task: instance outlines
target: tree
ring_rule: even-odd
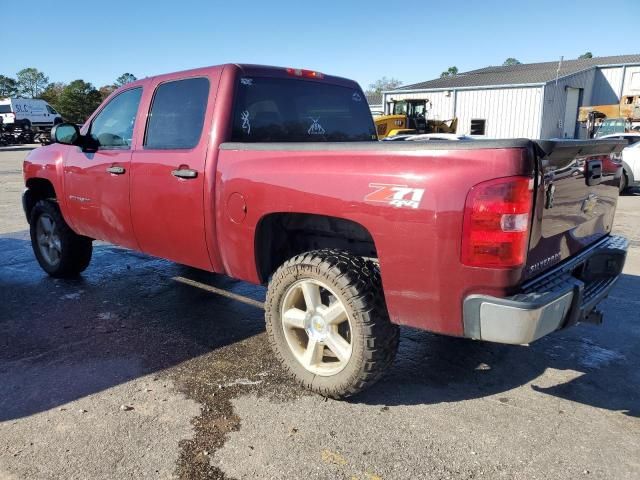
[[[102,100],[100,93],[95,88],[92,84],[81,80],[74,80],[63,88],[59,98],[57,107],[63,117],[67,120],[74,123],[83,123],[88,117],[100,104]]]
[[[47,84],[49,78],[35,68],[26,68],[21,70],[17,74],[17,79],[18,89],[20,94],[29,97],[34,98],[38,97]]]
[[[0,98],[7,97],[11,97],[16,95],[18,91],[17,81],[13,78],[2,75],[0,75]]]
[[[129,73],[124,73],[115,80],[115,87],[118,88],[129,83],[136,81],[137,79],[133,74]]]
[[[100,86],[99,90],[102,100],[106,99],[112,92],[116,90],[116,85],[105,85],[101,87]]]
[[[578,57],[580,59],[589,59],[593,58],[593,56],[592,52],[588,51]]]
[[[65,87],[65,84],[61,82],[55,82],[49,84],[42,92],[39,97],[47,102],[57,109],[58,107],[60,96]]]
[[[504,61],[502,66],[507,66],[520,65],[521,63],[520,61],[515,58],[511,57],[509,57]]]
[[[369,89],[365,92],[368,94],[378,94],[384,91],[388,90],[392,90],[402,85],[404,83],[398,79],[392,78],[388,78],[385,76],[380,79],[369,85]]]
[[[459,70],[458,69],[456,66],[451,66],[453,67],[449,67],[447,71],[442,72],[440,76],[442,78],[446,77],[455,76],[457,75]]]

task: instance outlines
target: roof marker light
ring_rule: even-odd
[[[321,79],[324,77],[322,73],[315,71],[308,70],[304,69],[287,68],[286,70],[289,75],[294,76],[310,78]]]

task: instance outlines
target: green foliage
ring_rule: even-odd
[[[55,82],[49,84],[42,92],[39,97],[40,98],[46,101],[50,104],[55,108],[58,109],[59,99],[62,92],[65,86],[65,84],[61,82]]]
[[[16,96],[18,92],[18,88],[17,81],[13,78],[2,75],[0,75],[0,98]]]
[[[457,67],[455,66],[451,66],[453,67],[449,67],[448,70],[441,73],[440,78],[448,77],[457,75],[459,71]]]
[[[392,90],[402,85],[403,82],[395,78],[382,77],[382,78],[370,84],[368,90],[365,92],[368,94],[378,94],[386,90]]]
[[[589,59],[593,58],[593,56],[592,52],[588,51],[578,57],[580,59]]]
[[[106,99],[111,93],[117,89],[118,88],[114,85],[105,85],[101,87],[100,86],[99,90],[102,100]]]
[[[48,102],[62,115],[65,120],[76,123],[82,123],[99,106],[102,101],[118,88],[137,79],[132,73],[125,73],[118,77],[113,85],[105,85],[98,90],[90,83],[80,80],[76,80],[68,84],[60,82],[49,83],[49,78],[41,71],[31,67],[20,70],[17,74],[15,79],[4,75],[0,75],[0,98],[7,97],[22,96],[34,98],[40,98]]]
[[[63,88],[58,100],[56,107],[65,120],[75,123],[83,123],[97,108],[100,104],[102,100],[100,93],[92,84],[81,80],[74,80]]]
[[[521,63],[520,61],[515,58],[511,57],[509,57],[504,61],[502,66],[507,66],[520,65]]]
[[[19,71],[17,75],[18,93],[26,97],[37,98],[47,85],[49,79],[46,75],[35,68],[26,68]]]
[[[115,87],[118,88],[129,83],[136,81],[137,79],[133,74],[129,73],[124,73],[115,80]]]

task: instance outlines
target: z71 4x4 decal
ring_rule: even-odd
[[[424,193],[424,188],[412,188],[405,185],[383,184],[378,184],[372,183],[368,187],[376,189],[365,197],[365,201],[370,202],[375,202],[386,203],[398,208],[406,207],[418,209]]]

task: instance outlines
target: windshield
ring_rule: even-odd
[[[0,104],[0,114],[12,113],[11,112],[11,106],[8,104]]]
[[[627,123],[625,119],[607,119],[602,122],[597,131],[594,138],[599,138],[606,135],[617,133],[624,133],[627,127]]]
[[[234,109],[232,141],[245,142],[266,142],[373,141],[377,139],[371,114],[365,98],[360,89],[313,81],[263,77],[240,78]]]
[[[406,115],[407,113],[407,106],[408,106],[407,102],[402,101],[394,103],[393,110],[393,114],[396,115]]]

